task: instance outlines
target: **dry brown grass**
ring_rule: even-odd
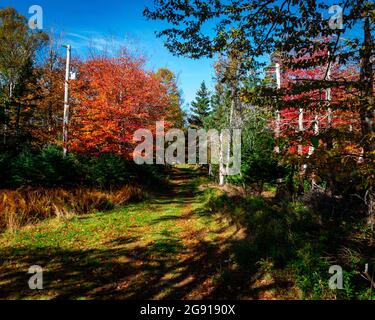
[[[91,213],[97,211],[106,211],[114,209],[116,206],[120,206],[133,201],[140,201],[146,196],[141,188],[133,186],[125,186],[114,191],[104,191],[87,188],[78,188],[69,190],[60,188],[47,189],[45,188],[21,188],[17,190],[0,190],[0,230],[9,229],[13,230],[21,227],[27,224],[53,217],[62,217],[70,215],[78,215]]]

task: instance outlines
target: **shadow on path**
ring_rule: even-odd
[[[261,293],[267,290],[288,290],[290,283],[281,281],[270,281],[255,287],[254,285],[263,275],[259,268],[240,269],[233,261],[233,247],[242,245],[236,234],[240,231],[229,226],[209,232],[212,240],[207,240],[207,233],[194,227],[195,216],[192,205],[198,201],[196,195],[197,191],[193,178],[199,176],[199,172],[186,169],[174,169],[171,189],[166,192],[158,192],[149,203],[160,211],[174,206],[180,209],[179,214],[161,217],[152,221],[150,227],[166,221],[171,221],[182,229],[180,234],[166,233],[159,240],[144,244],[142,240],[142,234],[120,237],[109,240],[104,250],[68,250],[60,248],[0,248],[0,299],[48,298],[53,299],[255,299],[262,298]],[[39,292],[28,290],[28,281],[30,277],[27,273],[28,268],[33,265],[44,266],[44,290]],[[252,265],[251,257],[248,257],[247,265]]]

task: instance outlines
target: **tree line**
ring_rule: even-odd
[[[242,172],[240,176],[228,178],[228,182],[235,182],[245,187],[256,184],[261,189],[265,182],[277,183],[280,196],[290,198],[312,191],[321,192],[332,198],[342,197],[348,200],[359,197],[369,210],[365,213],[373,218],[374,188],[374,81],[373,54],[374,3],[365,1],[344,1],[339,4],[343,10],[343,28],[333,28],[325,13],[329,13],[329,6],[323,1],[271,1],[265,0],[249,1],[198,1],[187,3],[162,0],[154,2],[154,6],[145,9],[144,14],[148,19],[166,21],[170,26],[156,33],[165,40],[166,47],[175,54],[192,58],[209,57],[216,59],[214,93],[208,94],[204,83],[199,91],[192,108],[191,125],[209,128],[241,128],[243,132],[243,151]],[[216,168],[217,180],[224,185],[223,168]]]
[[[131,163],[134,146],[133,133],[139,128],[153,128],[156,121],[164,120],[170,127],[183,127],[182,97],[176,75],[166,67],[155,71],[145,69],[145,58],[124,48],[115,48],[115,55],[104,52],[92,52],[85,58],[73,56],[72,66],[77,75],[77,80],[69,80],[71,109],[68,127],[68,147],[70,158],[60,160],[62,147],[65,61],[65,56],[60,37],[52,32],[48,33],[29,29],[26,18],[12,8],[0,9],[0,145],[1,185],[10,187],[26,184],[69,184],[80,183],[85,164],[93,162],[84,181],[90,181],[100,157],[103,163],[111,162],[113,168],[118,168],[120,162],[126,162],[129,168],[118,174],[112,173],[113,177],[107,177],[108,182],[134,169]],[[76,160],[74,156],[87,157],[90,160]],[[72,169],[77,161],[81,163],[80,168]]]

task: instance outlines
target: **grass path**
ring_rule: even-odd
[[[191,214],[200,204],[195,192],[196,180],[190,178],[196,173],[188,169],[179,169],[174,172],[172,180],[172,189],[167,191],[163,190],[147,202],[127,206],[109,213],[101,213],[62,219],[52,219],[22,229],[14,233],[6,233],[0,237],[1,258],[0,277],[0,298],[14,299],[19,298],[71,298],[75,299],[88,298],[145,298],[160,299],[169,297],[180,298],[197,298],[198,293],[194,293],[195,273],[201,270],[200,252],[195,252],[196,247],[204,237],[210,236],[207,219]],[[29,277],[26,270],[33,265],[41,265],[44,270],[44,290],[39,292],[28,290],[27,282]]]
[[[273,285],[265,282],[265,288],[260,290],[256,288],[252,273],[244,274],[233,261],[231,246],[242,239],[241,230],[213,216],[199,214],[201,208],[204,204],[198,190],[200,176],[199,172],[186,168],[174,169],[171,191],[162,190],[146,202],[127,206],[109,213],[99,213],[90,215],[47,220],[36,225],[26,227],[14,233],[8,232],[0,236],[0,299],[190,299],[213,298],[225,299],[248,298],[258,298]],[[44,271],[44,289],[40,291],[31,291],[28,287],[28,268],[33,265],[40,265]]]

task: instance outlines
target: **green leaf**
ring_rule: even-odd
[[[311,136],[311,141],[312,145],[316,148],[318,148],[319,144],[319,138],[315,136],[313,136],[312,138]]]

